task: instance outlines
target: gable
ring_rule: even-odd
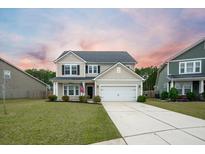
[[[60,63],[83,63],[84,62],[83,59],[82,59],[76,55],[71,52],[68,53],[62,57],[58,60],[56,60]]]
[[[134,80],[142,80],[142,78],[136,74],[134,73],[136,72],[134,72],[128,68],[124,68],[127,66],[123,66],[121,63],[117,63],[113,68],[111,68],[104,72],[104,74],[103,74],[96,79],[96,80],[105,79],[115,80],[118,79],[123,79],[127,80],[125,79],[131,80],[129,79]]]
[[[189,59],[196,58],[198,58],[205,57],[205,41],[203,41],[198,44],[189,49],[175,58],[171,60]]]

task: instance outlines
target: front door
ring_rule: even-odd
[[[94,87],[90,86],[88,87],[87,88],[87,94],[89,97],[90,98],[94,97],[93,96],[93,88]]]

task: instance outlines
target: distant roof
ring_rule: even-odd
[[[42,84],[47,85],[45,86],[49,86],[44,82],[42,81],[28,73],[24,71],[16,66],[15,66],[9,62],[4,59],[0,57],[0,61],[2,61],[7,64],[11,66],[12,67],[13,67],[26,75],[41,83]]]
[[[92,62],[115,63],[119,62],[124,63],[137,63],[135,59],[129,54],[125,51],[65,51],[56,59],[59,59],[66,55],[67,53],[72,52],[77,55],[84,60],[88,62]]]

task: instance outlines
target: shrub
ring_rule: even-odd
[[[190,100],[188,101],[193,101],[197,98],[196,97],[195,93],[191,92],[188,92],[186,95],[186,97]]]
[[[95,96],[94,95],[93,100],[95,103],[100,103],[101,101],[101,100],[100,96]]]
[[[88,97],[89,96],[79,96],[79,101],[82,103],[87,103]]]
[[[141,95],[139,97],[138,95],[137,102],[146,102],[146,97]]]
[[[69,100],[69,96],[62,96],[62,100],[65,102],[68,102]]]
[[[178,97],[178,92],[176,88],[171,88],[170,92],[169,93],[169,97],[171,101],[176,101],[176,100]]]
[[[55,95],[49,95],[48,97],[49,101],[53,102],[57,100],[57,96]]]
[[[205,92],[203,92],[202,95],[205,100]]]
[[[169,94],[168,92],[164,91],[161,93],[161,97],[159,97],[163,100],[166,100],[168,98]]]

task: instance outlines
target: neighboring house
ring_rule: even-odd
[[[11,78],[7,80],[5,80],[6,86],[6,98],[45,98],[47,95],[47,85],[43,82],[34,77],[20,69],[13,65],[7,61],[1,58],[0,59],[0,98],[3,98],[3,89],[4,77],[4,73],[5,71],[10,73],[10,76]]]
[[[62,96],[66,95],[70,96],[70,100],[78,100],[80,95],[87,95],[91,98],[98,95],[102,97],[102,101],[136,101],[137,97],[142,94],[143,84],[143,78],[138,75],[134,72],[134,67],[136,62],[127,52],[115,51],[65,51],[54,61],[56,65],[57,70],[56,77],[52,79],[54,87],[54,94],[58,96],[59,100]]]
[[[156,92],[160,94],[164,91],[165,91],[169,92],[170,88],[175,87],[178,91],[180,95],[186,95],[186,93],[190,92],[194,92],[195,94],[199,94],[204,92],[205,86],[204,81],[205,83],[205,39],[202,39],[189,47],[180,52],[169,60],[165,62],[159,70],[155,88]]]

